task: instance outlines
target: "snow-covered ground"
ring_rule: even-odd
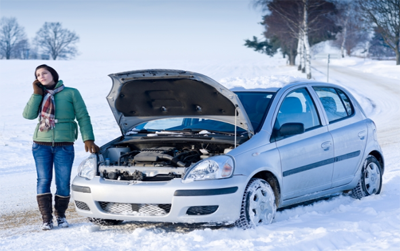
[[[400,80],[400,73],[399,66],[395,65],[395,61],[383,61],[385,60],[380,61],[360,58],[352,57],[346,57],[348,58],[332,59],[330,61],[330,66],[345,66],[363,73],[370,73],[374,75],[387,78]],[[327,63],[327,60],[321,60],[326,63]]]
[[[273,224],[246,231],[232,227],[194,226],[167,224],[141,224],[127,223],[114,227],[96,227],[75,215],[70,228],[45,231],[38,230],[40,221],[36,204],[36,174],[31,149],[32,135],[36,120],[30,121],[22,118],[22,111],[31,94],[34,69],[43,61],[0,61],[0,227],[0,250],[204,250],[397,250],[400,246],[400,66],[394,66],[394,61],[374,61],[350,58],[331,60],[330,81],[346,87],[354,94],[370,117],[375,120],[378,128],[378,136],[385,155],[386,169],[383,180],[383,189],[380,195],[357,200],[342,195],[278,212]],[[45,61],[57,70],[65,84],[79,89],[85,101],[92,119],[97,144],[101,145],[120,134],[105,98],[112,86],[107,74],[130,70],[156,68],[179,69],[198,72],[209,76],[230,88],[238,86],[249,88],[280,86],[305,77],[294,67],[286,66],[286,60],[278,57],[271,58],[265,57],[264,61],[238,62],[203,61],[199,62],[185,61],[118,61],[114,62],[68,61]],[[314,61],[313,77],[317,80],[326,81],[326,60]],[[87,155],[83,149],[83,144],[79,138],[75,145],[76,154],[73,173],[74,177],[78,165]]]

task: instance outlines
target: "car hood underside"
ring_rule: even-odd
[[[109,75],[113,81],[113,86],[107,98],[115,118],[124,134],[133,127],[144,122],[158,119],[176,117],[208,118],[236,125],[246,130],[253,135],[253,128],[237,95],[225,87],[208,77],[198,73],[175,70],[142,70],[140,71],[134,71],[118,73]],[[235,109],[237,115],[235,120]]]

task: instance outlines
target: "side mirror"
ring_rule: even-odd
[[[304,124],[300,123],[284,123],[280,128],[278,132],[278,135],[281,137],[285,137],[292,136],[298,134],[304,133]]]

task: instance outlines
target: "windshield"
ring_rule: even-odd
[[[273,98],[275,93],[271,92],[236,92],[235,94],[238,96],[252,124],[254,130],[258,132],[261,123],[263,122],[264,116],[268,112],[269,106]]]
[[[160,119],[147,122],[140,124],[133,129],[137,130],[158,131],[178,131],[189,130],[196,131],[207,130],[211,132],[215,132],[234,133],[234,125],[227,123],[215,120],[203,118],[168,118],[164,119]],[[236,92],[240,100],[243,105],[255,131],[257,132],[265,116],[264,115],[268,112],[269,106],[273,98],[275,93],[271,92]],[[241,133],[245,132],[244,128],[237,127],[237,133]]]
[[[196,131],[207,130],[211,132],[217,132],[234,133],[234,125],[223,122],[210,119],[200,118],[169,118],[163,119],[155,120],[143,123],[134,128],[138,130],[159,131],[176,131],[189,130]],[[237,127],[237,133],[242,133],[246,131],[241,128]]]

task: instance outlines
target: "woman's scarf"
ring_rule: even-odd
[[[55,126],[55,105],[54,96],[55,94],[60,92],[64,89],[64,85],[62,84],[58,87],[53,90],[44,90],[48,93],[44,96],[40,118],[40,123],[39,130],[42,131],[48,131],[54,128]]]

